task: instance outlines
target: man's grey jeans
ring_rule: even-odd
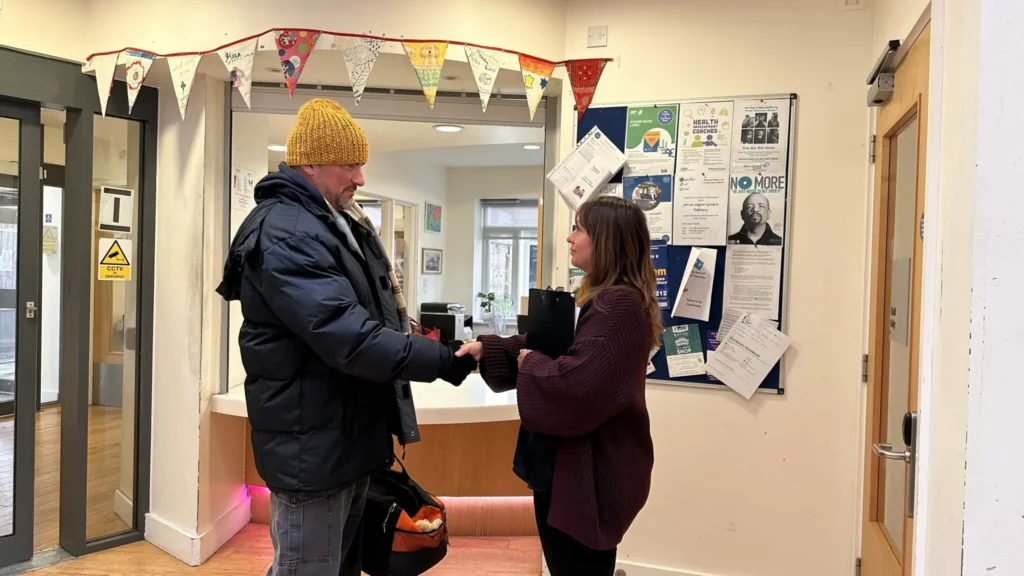
[[[360,576],[360,524],[366,498],[369,476],[348,487],[326,492],[298,493],[283,491],[272,491],[270,501],[271,514],[270,529],[274,550],[274,562],[268,572],[268,576]]]

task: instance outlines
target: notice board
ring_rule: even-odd
[[[577,143],[596,125],[627,157],[626,167],[601,191],[601,195],[620,195],[639,204],[646,214],[652,241],[652,255],[659,278],[658,295],[665,327],[688,325],[698,328],[703,359],[716,348],[724,309],[749,311],[778,322],[779,330],[786,332],[787,289],[791,220],[797,94],[626,103],[619,105],[591,106],[576,126]],[[672,316],[673,307],[693,248],[716,252],[708,320]],[[648,383],[723,388],[725,384],[706,374],[671,376],[664,346],[654,354]],[[781,360],[762,383],[759,392],[784,394]]]

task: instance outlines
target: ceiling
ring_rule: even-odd
[[[516,166],[543,165],[543,150],[524,150],[523,144],[544,144],[544,128],[473,125],[466,125],[461,133],[443,133],[435,130],[432,123],[365,119],[358,122],[366,134],[371,148],[371,156],[376,153],[420,150],[434,163],[447,167]],[[268,145],[284,145],[296,116],[279,114],[252,114],[258,117],[265,117],[268,123]],[[270,152],[269,165],[275,168],[284,158],[284,152]]]

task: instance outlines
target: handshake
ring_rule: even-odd
[[[455,386],[459,386],[465,379],[468,375],[476,370],[478,363],[479,353],[475,354],[467,354],[463,350],[474,346],[481,347],[480,343],[474,342],[466,344],[458,340],[451,341],[442,341],[441,344],[447,346],[451,353],[450,357],[451,361],[447,367],[442,368],[439,377]],[[461,350],[463,354],[458,354]]]

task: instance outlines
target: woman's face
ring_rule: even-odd
[[[570,245],[571,264],[587,273],[591,273],[592,257],[592,239],[586,230],[577,223],[567,240]]]

